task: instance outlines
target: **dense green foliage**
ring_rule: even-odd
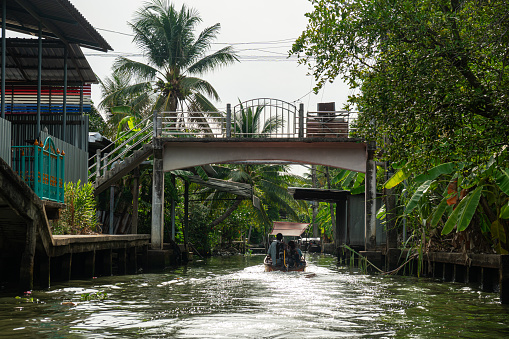
[[[359,133],[383,146],[383,158],[395,162],[407,161],[420,170],[428,169],[441,162],[456,161],[469,161],[464,170],[475,170],[476,166],[484,163],[509,140],[509,105],[508,86],[509,36],[506,32],[509,27],[509,7],[504,0],[483,1],[435,0],[312,0],[316,9],[309,15],[309,27],[294,44],[292,52],[303,56],[301,62],[307,64],[313,71],[320,87],[326,82],[340,76],[354,88],[360,88],[361,92],[350,99],[362,113],[359,117]]]
[[[70,182],[65,184],[65,201],[66,207],[61,212],[61,216],[57,223],[53,225],[53,234],[88,234],[100,231],[99,225],[97,221],[95,203],[93,192],[93,187],[91,183],[82,184],[78,179],[77,183]]]
[[[348,100],[360,111],[357,122],[357,134],[378,143],[378,160],[388,161],[388,170],[397,172],[384,186],[398,195],[398,201],[391,211],[380,211],[379,216],[383,218],[387,212],[398,216],[394,226],[401,230],[403,219],[417,244],[427,241],[438,248],[486,251],[494,250],[505,254],[509,248],[509,202],[506,184],[508,163],[507,147],[509,138],[509,77],[507,73],[509,57],[509,6],[505,0],[478,1],[474,0],[311,0],[315,6],[313,12],[308,14],[309,24],[290,51],[301,56],[301,63],[307,64],[317,79],[316,91],[328,81],[341,77],[359,91]]]

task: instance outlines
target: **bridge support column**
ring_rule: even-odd
[[[376,246],[376,164],[373,159],[376,146],[375,142],[367,142],[367,149],[366,173],[365,178],[365,250],[367,251],[374,250]]]
[[[133,174],[134,178],[133,179],[132,196],[133,194],[133,213],[132,217],[131,234],[137,234],[138,232],[138,207],[139,193],[140,171],[138,166],[134,171]]]
[[[153,178],[152,211],[151,240],[151,249],[158,250],[162,250],[163,246],[164,216],[164,182],[163,159],[163,149],[156,138],[153,142],[154,142]]]
[[[348,206],[347,199],[336,201],[336,226],[335,249],[337,255],[339,250],[345,244],[347,244],[347,224]]]

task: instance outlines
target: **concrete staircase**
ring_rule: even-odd
[[[94,193],[96,196],[119,180],[130,172],[138,166],[150,156],[153,154],[153,147],[151,143],[149,144],[144,144],[141,148],[136,150],[129,156],[116,163],[115,165],[102,176],[96,179],[94,186]]]

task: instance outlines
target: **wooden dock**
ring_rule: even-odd
[[[501,304],[509,304],[509,255],[438,252],[423,253],[422,268],[421,272],[417,272],[419,266],[415,257],[409,261],[404,269],[400,269],[396,274],[405,274],[426,277],[445,282],[453,282],[473,285],[485,292],[498,292]],[[381,270],[391,271],[396,269],[412,257],[407,250],[387,249],[374,251],[358,251],[359,254]],[[339,248],[336,252],[340,263],[350,264],[352,257],[352,253],[346,249]],[[355,254],[353,260],[356,266],[359,261],[359,257]]]

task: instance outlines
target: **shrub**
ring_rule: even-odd
[[[65,198],[66,208],[61,213],[61,217],[55,225],[54,223],[53,232],[55,234],[88,234],[101,231],[96,214],[96,210],[92,184],[88,183],[81,185],[79,179],[77,183],[70,182],[65,184]]]

